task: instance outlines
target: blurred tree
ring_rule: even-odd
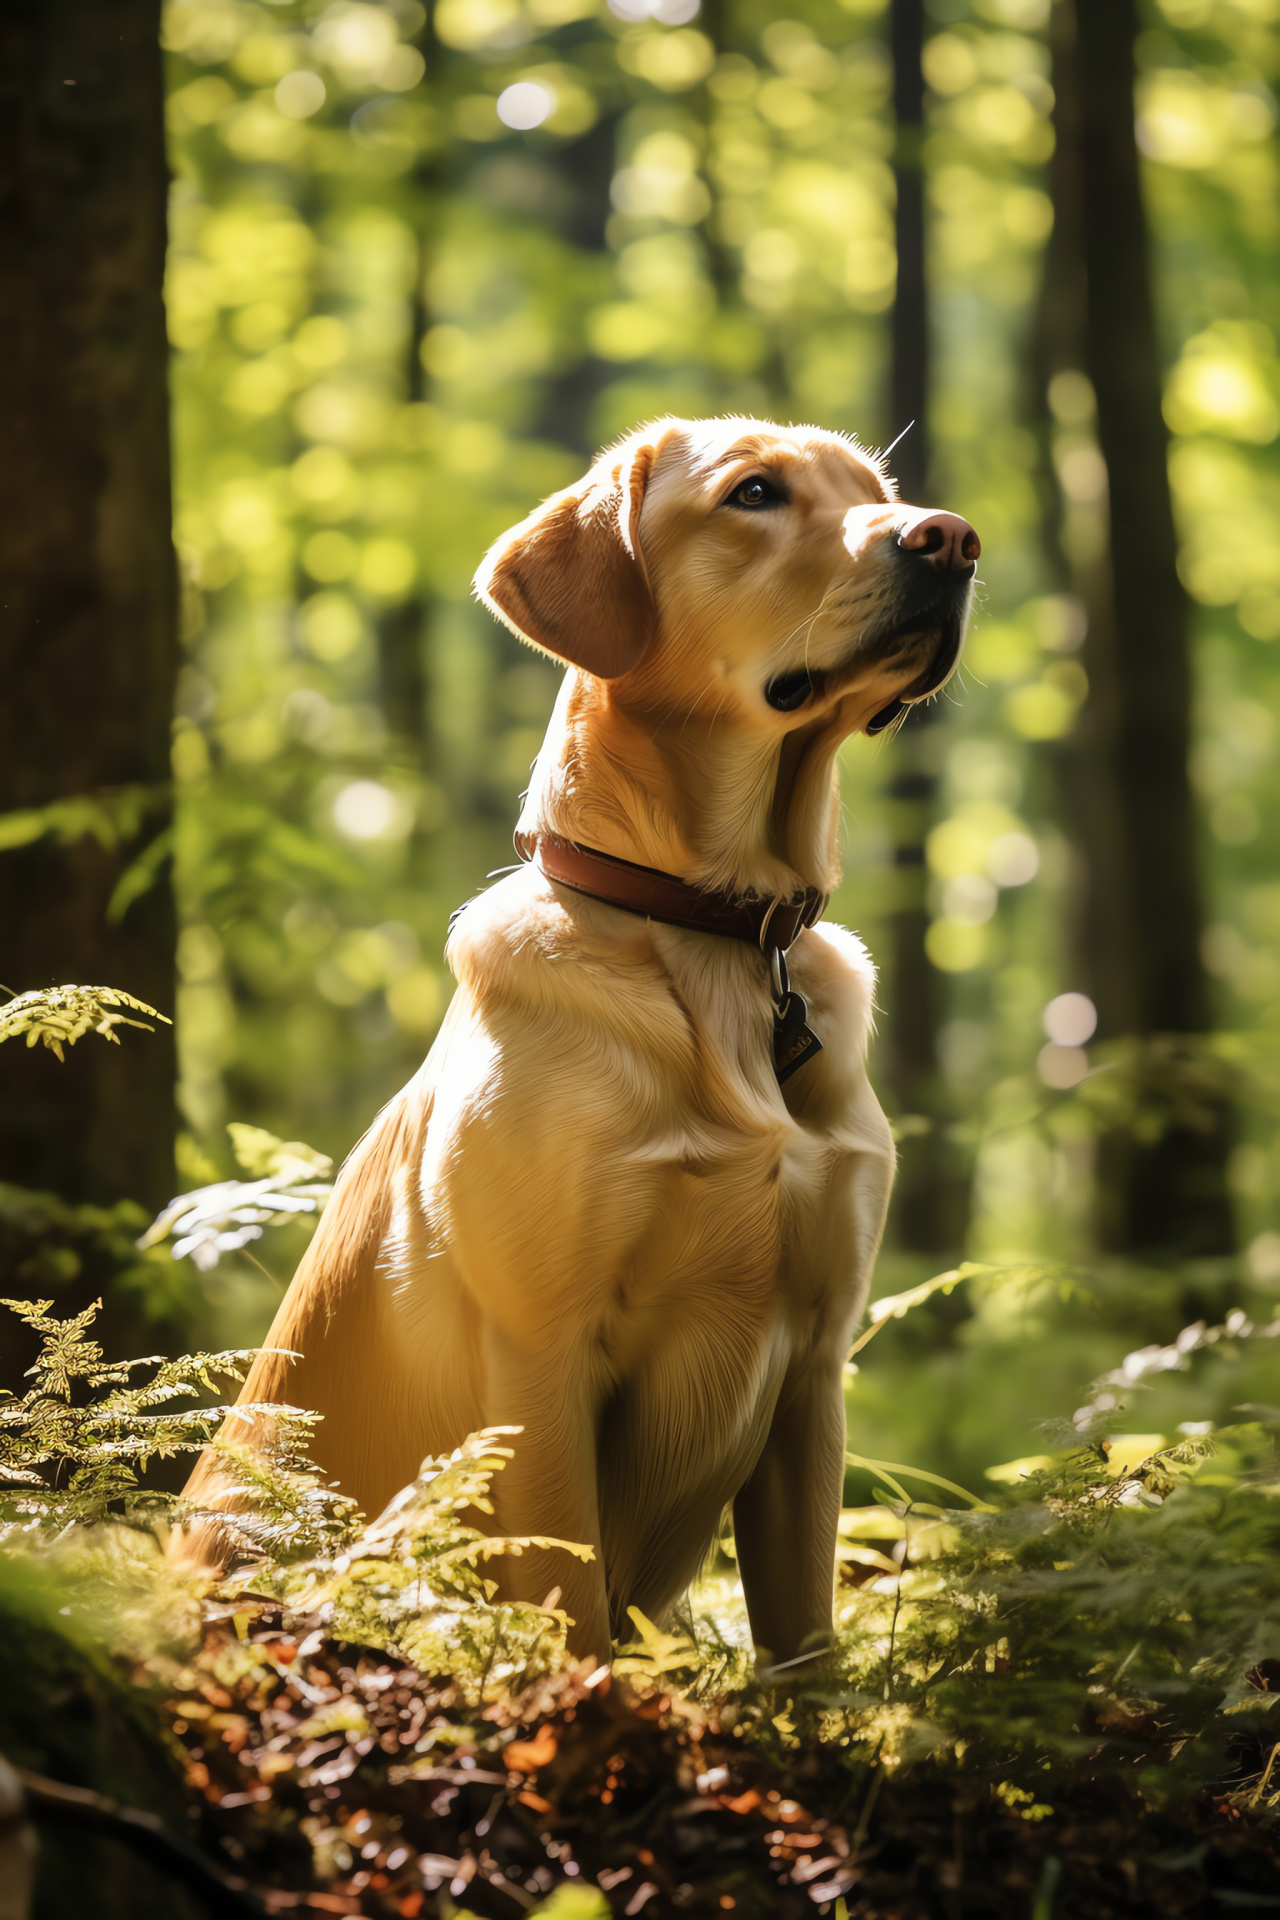
[[[1095,1003],[1101,1039],[1207,1034],[1213,1018],[1201,950],[1203,927],[1196,813],[1190,782],[1191,702],[1190,609],[1178,572],[1149,248],[1134,130],[1134,43],[1139,21],[1132,0],[1057,0],[1052,21],[1057,148],[1053,168],[1056,221],[1041,301],[1039,361],[1051,410],[1068,433],[1058,463],[1069,506],[1063,530],[1068,575],[1085,609],[1084,651],[1090,689],[1075,736],[1059,749],[1068,826],[1078,848],[1075,898],[1077,977]],[[1104,1245],[1116,1251],[1218,1253],[1235,1244],[1225,1175],[1231,1128],[1225,1102],[1211,1098],[1197,1126],[1182,1121],[1175,1098],[1157,1140],[1118,1129],[1099,1142],[1099,1228]]]
[[[607,268],[607,226],[612,207],[610,196],[619,114],[609,111],[582,134],[545,156],[547,198],[557,231],[565,245],[586,250]],[[597,450],[594,414],[600,396],[615,372],[611,365],[594,352],[580,352],[546,380],[534,430],[572,449],[588,462]]]
[[[425,661],[429,615],[423,594],[419,590],[381,610],[376,621],[379,697],[388,736],[411,754],[420,755],[427,744],[427,691]],[[405,397],[410,405],[421,404],[426,396],[422,348],[429,324],[425,288],[438,183],[429,162],[418,169],[418,209],[420,220],[410,295],[404,382]]]
[[[893,845],[894,899],[888,918],[886,953],[887,1022],[884,1045],[888,1082],[899,1115],[902,1146],[891,1228],[898,1245],[911,1252],[941,1254],[961,1247],[966,1223],[966,1177],[945,1134],[937,1041],[944,987],[925,950],[928,927],[926,840],[936,817],[939,789],[938,704],[914,709],[890,746],[892,770],[886,788]],[[922,0],[892,0],[890,27],[894,82],[897,281],[892,317],[890,374],[892,438],[900,436],[892,458],[902,498],[915,504],[929,501],[930,322],[927,283],[923,154],[925,86],[923,69],[924,11]]]
[[[0,12],[0,400],[7,454],[0,470],[0,562],[6,586],[0,616],[0,813],[9,814],[0,855],[1,973],[14,991],[71,979],[120,986],[171,1014],[175,920],[167,866],[169,751],[177,647],[163,290],[166,186],[158,0],[7,0]],[[173,1030],[163,1027],[151,1040],[78,1047],[60,1071],[14,1045],[0,1053],[0,1171],[6,1179],[79,1199],[163,1201],[173,1188]],[[80,821],[41,818],[38,810],[73,796],[95,801]]]

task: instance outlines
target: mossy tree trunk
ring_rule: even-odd
[[[89,835],[64,845],[50,837],[0,853],[0,977],[14,992],[70,980],[122,987],[172,1015],[174,911],[167,863],[155,841],[168,827],[169,740],[177,656],[175,567],[170,528],[170,467],[163,288],[167,181],[158,0],[0,0],[0,414],[6,451],[0,469],[0,813],[38,808],[63,797],[148,789],[144,818],[110,846]],[[126,1195],[161,1203],[173,1188],[174,1050],[171,1028],[127,1034],[118,1048],[87,1037],[62,1065],[12,1043],[0,1050],[0,1178],[100,1202]],[[155,878],[127,907],[116,889],[148,847]]]

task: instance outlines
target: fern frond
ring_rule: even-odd
[[[249,1181],[227,1179],[190,1191],[172,1200],[135,1244],[144,1251],[172,1237],[172,1253],[175,1260],[190,1257],[201,1271],[213,1270],[224,1253],[238,1251],[262,1235],[264,1227],[322,1211],[333,1190],[327,1176],[333,1167],[330,1158],[301,1142],[284,1142],[265,1130],[233,1122],[228,1127],[237,1159],[255,1178]]]
[[[124,1025],[153,1032],[152,1020],[171,1026],[172,1022],[147,1003],[115,988],[66,985],[60,987],[37,989],[16,996],[0,1006],[0,1043],[25,1034],[28,1048],[41,1042],[64,1061],[64,1046],[72,1046],[88,1032],[95,1032],[118,1045],[117,1027]],[[131,1019],[125,1008],[149,1017],[145,1019]]]
[[[331,1174],[333,1162],[330,1157],[300,1141],[284,1141],[264,1129],[244,1123],[232,1122],[226,1126],[236,1160],[254,1179],[263,1178],[285,1185],[302,1180],[324,1180]]]
[[[53,1303],[49,1300],[30,1302],[0,1297],[0,1305],[6,1306],[41,1336],[41,1350],[28,1376],[37,1378],[38,1390],[69,1401],[72,1380],[89,1378],[102,1363],[102,1349],[98,1343],[85,1338],[85,1334],[103,1305],[100,1299],[69,1320],[51,1317],[49,1311]]]
[[[104,1363],[101,1346],[87,1333],[100,1309],[100,1301],[64,1320],[50,1314],[50,1301],[6,1300],[2,1303],[41,1336],[41,1349],[28,1375],[36,1382],[24,1396],[0,1395],[0,1483],[16,1491],[0,1495],[0,1527],[44,1523],[58,1528],[130,1517],[140,1474],[153,1459],[202,1450],[230,1410],[224,1405],[175,1409],[173,1400],[216,1389],[220,1380],[240,1381],[256,1349],[191,1354],[172,1360],[153,1358]],[[131,1376],[144,1367],[155,1369],[151,1381],[133,1382]],[[90,1397],[77,1404],[77,1388],[86,1389]]]
[[[322,1624],[334,1638],[395,1650],[431,1671],[450,1671],[464,1698],[496,1697],[517,1673],[528,1677],[551,1671],[564,1660],[568,1616],[560,1608],[497,1604],[481,1564],[500,1554],[559,1549],[590,1560],[593,1548],[545,1536],[485,1535],[458,1517],[464,1509],[492,1512],[490,1481],[513,1455],[501,1441],[521,1430],[495,1427],[469,1436],[452,1454],[425,1459],[418,1476],[371,1523],[299,1456],[304,1416],[286,1409],[286,1416],[253,1447],[218,1442],[223,1465],[247,1503],[247,1510],[220,1509],[210,1516],[237,1533],[252,1557],[216,1590],[227,1600],[266,1596],[292,1617]]]

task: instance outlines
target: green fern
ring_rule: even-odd
[[[279,1603],[288,1619],[304,1621],[336,1640],[397,1651],[426,1673],[449,1673],[463,1698],[472,1704],[492,1699],[564,1665],[568,1617],[551,1595],[543,1606],[495,1603],[496,1584],[482,1570],[490,1557],[554,1548],[588,1561],[592,1548],[544,1536],[507,1536],[483,1533],[464,1518],[467,1513],[491,1515],[490,1482],[514,1454],[502,1441],[519,1428],[492,1428],[470,1435],[452,1454],[425,1459],[417,1476],[376,1519],[366,1523],[353,1504],[323,1483],[300,1446],[302,1424],[274,1426],[265,1443],[253,1448],[219,1442],[225,1466],[250,1503],[250,1510],[230,1517],[252,1556],[218,1591],[224,1601],[249,1594]]]
[[[210,1511],[142,1488],[138,1479],[152,1460],[203,1449],[232,1410],[225,1405],[179,1407],[173,1404],[242,1379],[254,1350],[108,1361],[91,1331],[101,1303],[65,1319],[50,1314],[50,1301],[4,1301],[41,1340],[25,1396],[0,1395],[0,1549],[53,1548],[79,1592],[97,1580],[129,1590],[134,1623],[165,1614],[167,1577],[144,1542],[159,1522],[191,1523],[214,1516],[238,1536],[242,1561],[210,1598],[251,1610],[268,1601],[343,1640],[395,1649],[430,1671],[451,1672],[466,1698],[490,1698],[564,1664],[567,1615],[555,1606],[496,1605],[484,1564],[495,1555],[556,1548],[590,1559],[591,1548],[540,1536],[514,1538],[483,1532],[468,1519],[492,1514],[489,1485],[513,1454],[502,1441],[519,1430],[494,1429],[472,1436],[450,1455],[425,1460],[418,1476],[372,1523],[318,1471],[307,1450],[318,1415],[287,1406],[241,1405],[235,1415],[252,1423],[253,1444],[217,1439],[226,1474],[242,1497],[238,1511]],[[117,1547],[121,1525],[143,1536],[143,1546]],[[125,1617],[104,1589],[103,1619]],[[154,1608],[136,1600],[152,1581]]]
[[[225,1431],[214,1442],[225,1476],[240,1495],[232,1512],[222,1507],[207,1516],[230,1528],[261,1592],[268,1588],[259,1585],[301,1562],[341,1555],[358,1535],[364,1519],[356,1503],[325,1480],[310,1456],[310,1439],[321,1416],[286,1404],[238,1410],[253,1415],[254,1438],[239,1442]],[[182,1501],[174,1511],[178,1521],[200,1520],[206,1514]]]
[[[16,996],[0,1006],[0,1043],[25,1035],[28,1048],[41,1042],[64,1061],[64,1046],[72,1046],[88,1032],[93,1032],[118,1045],[117,1027],[124,1025],[153,1032],[152,1019],[171,1026],[172,1022],[148,1004],[114,987],[65,986],[33,990]],[[131,1019],[125,1009],[145,1015],[146,1019]]]
[[[332,1193],[332,1160],[301,1141],[284,1142],[266,1130],[241,1123],[230,1123],[227,1129],[237,1161],[253,1177],[250,1181],[234,1180],[217,1181],[175,1197],[136,1242],[143,1253],[169,1241],[174,1259],[190,1258],[201,1271],[211,1271],[225,1253],[239,1251],[262,1235],[264,1226],[285,1224],[321,1212]]]
[[[101,1306],[100,1301],[67,1320],[51,1316],[49,1300],[32,1301],[0,1300],[41,1338],[41,1349],[29,1374],[36,1384],[21,1398],[0,1390],[0,1542],[17,1530],[46,1531],[116,1519],[130,1521],[155,1510],[159,1496],[141,1494],[138,1479],[152,1460],[202,1449],[227,1410],[221,1406],[178,1409],[172,1402],[218,1390],[218,1380],[241,1381],[253,1350],[108,1361],[89,1331]],[[151,1377],[136,1381],[134,1375],[148,1368]]]

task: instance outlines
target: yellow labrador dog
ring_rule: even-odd
[[[785,1661],[829,1631],[844,1449],[842,1365],[867,1293],[894,1167],[891,1134],[865,1074],[874,971],[857,937],[816,919],[838,875],[837,747],[850,733],[879,729],[944,683],[959,656],[979,541],[959,516],[901,505],[879,461],[836,433],[739,419],[665,420],[634,433],[497,543],[476,575],[479,598],[519,636],[568,666],[517,833],[525,864],[457,916],[447,954],[459,987],[429,1058],[353,1152],[268,1337],[279,1353],[258,1358],[241,1398],[290,1401],[320,1411],[319,1460],[369,1512],[474,1429],[497,1423],[522,1430],[495,1489],[496,1527],[591,1544],[589,1564],[552,1550],[496,1563],[506,1596],[538,1602],[559,1586],[578,1654],[606,1658],[631,1604],[661,1621],[688,1585],[729,1503],[756,1646]],[[230,1498],[208,1454],[188,1488],[202,1504]]]

